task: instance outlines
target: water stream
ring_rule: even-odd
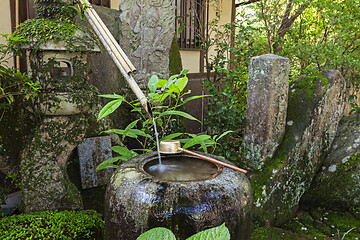
[[[157,128],[156,123],[154,118],[152,118],[152,120],[154,127],[155,136],[156,138],[157,148],[159,163],[159,170],[162,170],[162,165],[161,158],[160,149],[159,140]]]

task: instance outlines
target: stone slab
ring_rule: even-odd
[[[82,143],[78,145],[78,152],[80,167],[82,188],[85,189],[91,188],[103,185],[107,183],[113,171],[112,169],[105,169],[100,171],[96,171],[96,167],[102,162],[108,159],[112,158],[111,144],[111,140],[110,136],[101,136],[103,137],[85,138]]]

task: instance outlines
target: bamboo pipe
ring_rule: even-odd
[[[131,75],[136,72],[135,68],[114,38],[101,19],[96,12],[91,6],[88,0],[81,0],[80,3],[84,6],[86,6],[85,11],[85,15],[87,19],[107,51],[112,58],[114,62],[130,86],[130,87],[138,99],[150,118],[152,118],[152,115],[149,111],[147,98],[137,84],[134,79]]]
[[[123,65],[128,74],[134,74],[136,73],[136,69],[123,51],[120,46],[117,42],[104,23],[100,18],[93,8],[89,8],[89,9],[88,13],[90,18],[94,19],[94,22],[100,30],[110,44],[111,49],[118,57],[120,61]]]
[[[119,58],[120,62],[122,62],[124,69],[127,70],[129,74],[132,73],[136,73],[136,69],[135,68],[113,36],[99,16],[89,3],[88,0],[81,0],[81,3],[86,6],[85,11],[85,15],[89,21],[90,18],[92,20],[92,24],[90,24],[94,27],[95,26],[104,37],[104,39],[109,45],[111,49]]]

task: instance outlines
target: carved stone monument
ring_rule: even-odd
[[[175,32],[175,7],[173,1],[169,0],[123,0],[120,4],[120,43],[123,49],[138,71],[134,77],[141,88],[145,88],[148,80],[152,74],[156,74],[160,77],[167,78],[169,74],[169,52]]]
[[[248,165],[254,169],[260,169],[266,158],[271,157],[280,143],[285,131],[286,116],[288,95],[290,63],[290,59],[272,54],[266,54],[252,58],[249,66],[248,95],[247,103],[246,124],[246,131],[245,142],[250,151],[247,158],[249,158]]]

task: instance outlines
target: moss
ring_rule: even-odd
[[[20,102],[18,98],[11,107],[12,108],[7,109],[0,113],[4,114],[0,121],[1,128],[0,129],[0,154],[2,154],[10,159],[9,164],[15,169],[19,169],[20,159],[20,155],[21,151],[32,133],[32,129],[37,125],[32,115],[23,109],[21,101]]]
[[[360,221],[350,213],[337,212],[320,208],[315,209],[303,209],[297,213],[296,217],[284,225],[280,228],[270,227],[264,227],[258,226],[253,232],[250,239],[258,240],[265,239],[263,240],[292,239],[305,239],[303,240],[312,239],[319,239],[328,240],[341,239],[346,232],[352,229],[350,233],[348,233],[344,239],[355,239],[360,237]]]
[[[182,69],[182,65],[180,52],[178,46],[176,35],[175,35],[172,42],[169,52],[169,72],[170,76],[180,73]]]
[[[23,197],[26,209],[32,211],[33,207],[36,210],[45,208],[48,209],[76,209],[81,208],[81,202],[79,193],[75,187],[70,183],[65,170],[61,168],[62,164],[59,157],[66,157],[67,152],[71,146],[75,146],[80,143],[84,134],[84,120],[82,115],[74,115],[64,118],[49,118],[48,122],[43,122],[41,126],[36,129],[33,139],[26,147],[23,152],[23,158],[21,164]]]
[[[327,224],[330,226],[334,226],[334,228],[340,230],[338,231],[344,232],[348,231],[350,229],[355,227],[357,229],[354,229],[354,233],[356,232],[360,233],[360,220],[355,218],[355,217],[350,214],[345,213],[336,211],[329,211],[329,213],[327,216]]]
[[[16,52],[20,50],[24,45],[36,50],[40,48],[40,45],[52,41],[56,43],[63,41],[68,52],[83,51],[88,51],[93,49],[100,44],[94,34],[91,32],[82,24],[61,20],[54,20],[34,18],[26,21],[20,25],[9,39],[9,47]]]
[[[45,212],[37,212],[29,214],[22,214],[0,219],[0,238],[3,239],[67,239],[103,239],[103,233],[104,223],[100,215],[94,211],[47,211]]]
[[[348,187],[350,185],[357,185],[357,182],[353,183],[353,181],[357,181],[352,178],[352,172],[357,172],[360,164],[360,153],[357,153],[348,158],[348,161],[344,162],[340,161],[336,166],[336,170],[333,174],[325,175],[321,175],[314,180],[311,187],[308,192],[304,197],[303,202],[307,205],[309,201],[313,205],[325,207],[333,209],[350,209],[355,206],[349,206],[349,201],[343,199],[347,196],[355,196],[354,193],[347,192],[345,197],[342,191],[349,191],[353,190]],[[358,189],[354,189],[354,191],[358,191]]]
[[[279,228],[273,227],[259,227],[261,228],[256,228],[251,236],[251,239],[254,240],[295,240],[293,239],[300,240],[313,240],[315,236],[304,234],[300,234]],[[324,239],[329,240],[332,238],[326,237],[318,237],[315,239],[326,240]]]

